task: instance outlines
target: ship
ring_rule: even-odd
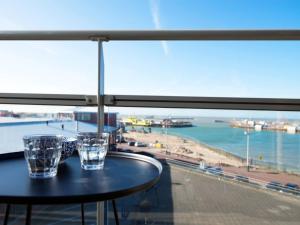
[[[157,127],[170,128],[175,127],[173,128],[184,127],[192,127],[193,125],[191,122],[183,120],[166,119],[158,120],[140,119],[139,119],[135,117],[130,117],[126,119],[125,119],[122,121],[125,126],[134,126],[153,127]]]
[[[127,126],[142,126],[147,127],[151,126],[151,120],[145,119],[139,119],[135,117],[130,117],[126,119],[122,122]]]
[[[225,123],[225,121],[224,120],[216,119],[213,121],[216,123]]]
[[[174,128],[187,127],[191,127],[194,125],[191,122],[182,120],[166,119],[165,119],[161,122],[161,126],[163,127]]]

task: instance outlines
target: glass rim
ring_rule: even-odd
[[[27,135],[23,136],[23,140],[32,140],[37,139],[35,140],[40,139],[58,139],[62,140],[64,136],[63,135],[55,134],[30,134],[32,135]]]
[[[86,137],[90,136],[94,137],[97,136],[95,137],[100,136],[109,136],[109,133],[107,132],[99,132],[101,133],[95,132],[80,132],[75,136],[79,137],[83,137],[86,136]]]
[[[63,137],[63,141],[66,142],[74,142],[78,140],[74,137]]]

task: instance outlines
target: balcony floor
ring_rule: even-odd
[[[164,163],[164,171],[160,182],[153,188],[147,191],[117,200],[120,221],[122,225],[137,224],[175,224],[182,225],[195,224],[210,225],[236,225],[240,224],[247,225],[269,225],[296,225],[300,225],[300,198],[296,197],[259,189],[242,184],[227,181],[206,175],[184,168]],[[57,206],[33,206],[32,224],[46,224],[50,225],[59,224],[81,224],[80,217],[80,209],[79,205],[61,205]],[[9,224],[24,224],[25,206],[12,206]],[[85,204],[86,224],[95,224],[95,204]],[[1,206],[0,224],[3,220],[4,205]],[[110,220],[110,224],[114,224],[113,215],[110,210],[109,216]]]

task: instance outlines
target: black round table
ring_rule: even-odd
[[[33,179],[29,177],[26,161],[23,157],[12,159],[0,160],[0,203],[6,203],[8,207],[13,204],[27,204],[27,216],[26,223],[30,223],[31,209],[31,204],[64,204],[75,203],[98,202],[108,200],[113,200],[113,205],[116,218],[117,217],[114,199],[132,194],[133,193],[147,189],[153,186],[159,180],[162,170],[161,163],[152,158],[142,155],[126,153],[111,152],[106,155],[105,165],[103,170],[91,170],[89,171],[81,169],[79,158],[74,156],[66,160],[63,164],[59,165],[57,177],[45,179]],[[8,218],[9,208],[6,209],[6,215]]]

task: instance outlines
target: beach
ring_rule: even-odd
[[[123,136],[128,139],[132,138],[137,141],[147,144],[147,151],[159,153],[165,153],[174,155],[185,158],[190,158],[194,161],[200,162],[204,162],[207,164],[221,165],[225,165],[237,167],[244,166],[243,160],[239,158],[227,153],[220,150],[211,148],[193,140],[180,137],[172,135],[161,134],[157,133],[150,133],[130,132],[124,133]]]
[[[246,165],[246,161],[239,157],[224,151],[221,149],[213,148],[196,141],[190,139],[168,134],[169,135],[158,133],[150,133],[132,132],[130,131],[122,135],[127,139],[125,140],[133,140],[147,144],[147,147],[140,147],[130,146],[126,143],[118,144],[119,148],[132,150],[135,152],[139,152],[143,151],[155,155],[155,157],[162,159],[167,158],[186,161],[187,162],[199,164],[202,162],[206,165],[217,166],[222,167],[225,172],[233,175],[237,174],[249,177],[252,182],[262,183],[263,184],[275,180],[280,182],[283,184],[290,182],[300,185],[300,176],[297,174],[293,174],[282,171],[273,170],[264,166],[259,165],[252,166],[251,170],[247,172]],[[162,148],[156,147],[162,144]]]

